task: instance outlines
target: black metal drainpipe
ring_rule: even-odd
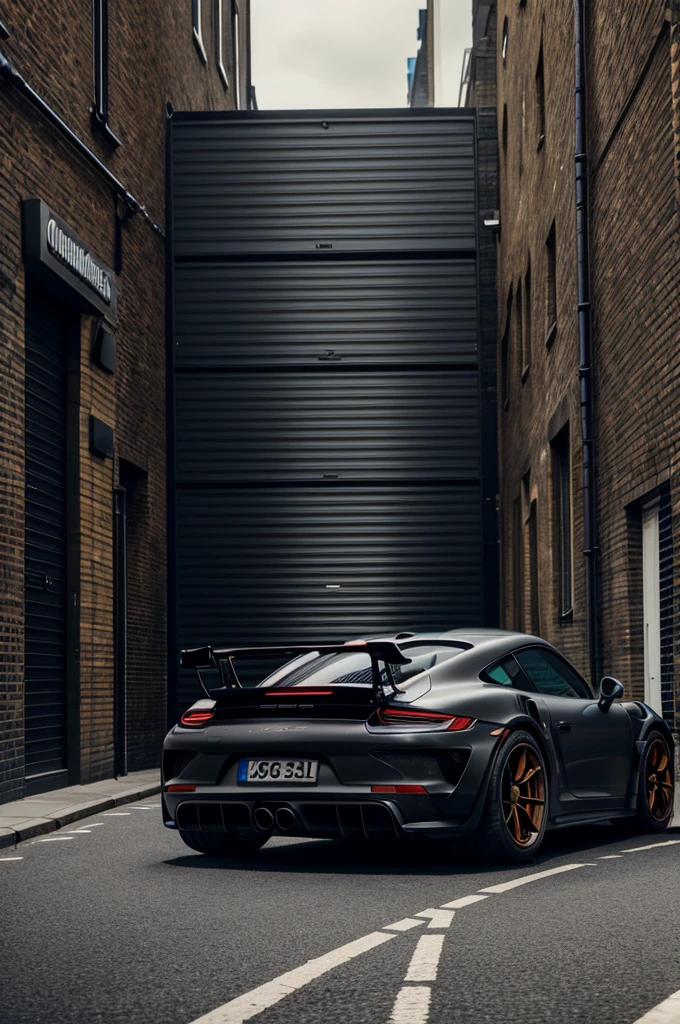
[[[589,256],[588,207],[588,159],[586,141],[586,67],[585,44],[585,0],[575,0],[575,178],[579,337],[579,367],[583,476],[584,552],[586,563],[586,599],[587,633],[591,677],[595,687],[599,682],[601,666],[599,617],[599,551],[597,531],[596,459],[594,429],[594,392],[592,358],[592,327]]]
[[[27,99],[75,148],[105,179],[116,195],[120,196],[131,213],[140,214],[156,234],[164,238],[164,231],[152,218],[144,207],[125,187],[96,155],[68,126],[59,116],[26,81],[7,57],[0,50],[0,78],[12,86]]]

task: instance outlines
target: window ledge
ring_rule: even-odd
[[[193,32],[193,37],[194,43],[201,59],[204,64],[207,64],[207,56],[205,48],[203,42],[202,38],[194,27]]]
[[[521,375],[521,383],[524,384],[530,374],[531,367],[530,363],[523,368]]]
[[[509,400],[506,398],[503,403],[503,410],[504,412],[508,410],[509,406]]]
[[[573,607],[569,607],[569,608],[559,613],[558,620],[561,625],[568,622],[573,622]]]
[[[537,152],[539,152],[543,149],[545,142],[545,134],[540,134],[538,138],[537,145]]]
[[[547,348],[551,347],[555,339],[557,332],[557,322],[555,321],[549,327],[546,335],[545,344]]]

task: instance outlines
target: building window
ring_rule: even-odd
[[[511,347],[513,364],[512,369],[513,376],[518,372],[517,363],[522,358],[523,340],[524,329],[523,328],[523,301],[522,280],[520,279],[517,284],[515,293],[513,327],[513,337]],[[518,371],[521,372],[521,366]]]
[[[509,400],[509,378],[510,356],[510,342],[512,307],[512,289],[510,289],[507,302],[505,330],[501,342],[501,361],[500,374],[501,378],[500,382],[501,386],[501,403],[504,410],[508,408]]]
[[[526,274],[524,280],[524,309],[523,326],[522,349],[522,381],[526,380],[529,373],[531,362],[531,349],[532,341],[531,337],[532,321],[531,272],[531,260],[529,256]]]
[[[192,0],[192,15],[193,35],[194,43],[203,62],[207,64],[207,56],[203,40],[202,23],[202,0]]]
[[[522,522],[522,498],[518,495],[513,504],[513,518],[511,543],[512,559],[512,596],[513,628],[521,632],[523,628],[523,592],[524,588],[523,569],[523,548],[522,539],[523,535]]]
[[[94,106],[92,110],[92,117],[93,125],[112,147],[120,146],[120,142],[114,134],[108,124],[108,65],[109,61],[108,46],[108,0],[93,0],[93,54]]]
[[[223,11],[223,0],[215,0],[215,38],[216,66],[225,90],[228,90],[229,84],[226,70],[224,66],[223,55],[223,42],[224,34]]]
[[[557,276],[556,267],[556,239],[555,222],[553,222],[546,243],[546,287],[545,291],[546,329],[546,345],[551,344],[556,334],[557,328],[557,305],[556,280]]]
[[[234,85],[234,106],[237,110],[241,108],[240,85],[241,78],[240,55],[240,21],[238,5],[236,0],[232,0],[232,36],[233,58],[233,67],[232,74]]]
[[[528,530],[529,575],[530,621],[530,632],[536,635],[540,635],[539,609],[538,566],[538,538],[537,515],[537,499],[530,501],[527,524]]]
[[[561,619],[571,615],[573,606],[572,507],[570,434],[568,423],[559,432],[552,441],[554,514],[554,542],[555,548],[554,555],[558,593],[558,609]]]
[[[503,65],[505,66],[506,62],[508,45],[508,40],[509,24],[507,16],[504,19],[502,31],[502,37],[501,52]]]
[[[504,156],[507,156],[508,128],[508,121],[507,104],[504,104],[503,110],[502,127],[502,147]]]
[[[543,43],[541,42],[539,57],[536,73],[536,98],[537,120],[538,135],[537,136],[537,150],[541,149],[545,143],[546,129],[545,96],[544,66],[543,47]]]

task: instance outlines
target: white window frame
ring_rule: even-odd
[[[241,109],[240,80],[240,63],[241,59],[240,50],[240,18],[238,6],[236,0],[231,0],[232,24],[232,41],[234,62],[232,71],[234,86],[234,106],[236,110]]]
[[[659,503],[658,499],[642,507],[643,620],[644,624],[644,701],[660,715],[662,714],[661,684],[661,628],[660,581],[659,512]]]
[[[203,62],[207,65],[207,55],[203,39],[202,28],[202,0],[192,0],[192,16],[193,38],[196,47]]]
[[[215,0],[215,42],[216,64],[223,85],[226,92],[229,88],[229,82],[223,59],[223,42],[224,30],[223,7],[223,0]]]

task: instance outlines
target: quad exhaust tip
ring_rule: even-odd
[[[296,825],[296,816],[292,810],[286,807],[282,807],[276,810],[276,823],[278,828],[282,831],[289,831]]]
[[[271,811],[265,807],[257,807],[253,814],[254,821],[256,825],[260,830],[265,831],[271,830],[274,825],[274,817]]]

